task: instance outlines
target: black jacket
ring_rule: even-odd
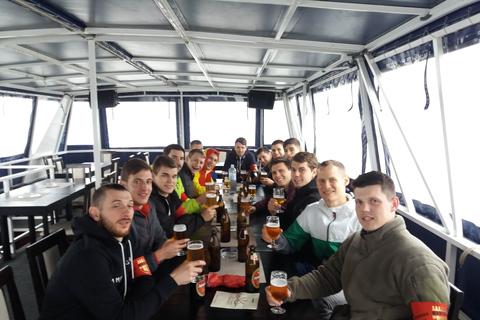
[[[186,224],[189,237],[196,232],[199,228],[205,224],[205,221],[200,214],[187,214],[182,205],[182,202],[175,191],[166,197],[159,194],[158,189],[154,184],[153,189],[149,200],[155,204],[156,214],[160,223],[168,238],[173,238],[173,228],[174,224]],[[174,218],[177,214],[178,218]]]
[[[131,264],[132,260],[132,249],[127,235],[120,244],[109,232],[99,226],[88,214],[73,220],[72,225],[74,232],[77,237],[55,268],[47,287],[44,300],[39,319],[129,319],[147,319],[157,312],[162,305],[177,288],[177,284],[170,276],[166,276],[154,284],[152,276],[142,276],[133,280]]]
[[[315,179],[314,179],[306,185],[300,188],[296,189],[292,200],[288,203],[286,208],[283,213],[277,214],[280,218],[280,226],[285,232],[288,228],[296,219],[305,208],[309,204],[319,201],[321,198],[317,188]]]
[[[238,157],[234,148],[227,155],[224,164],[223,170],[227,172],[230,168],[232,163],[233,164],[237,171],[237,173],[241,170],[243,170],[250,171],[250,167],[251,165],[256,163],[255,157],[248,149],[242,157]],[[237,175],[237,180],[239,179],[238,174]]]
[[[194,190],[193,181],[194,175],[191,171],[186,163],[185,163],[182,168],[179,172],[178,174],[180,177],[185,190],[185,195],[189,198],[193,198],[194,194]]]

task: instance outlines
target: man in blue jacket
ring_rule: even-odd
[[[255,156],[250,152],[247,151],[247,142],[245,138],[241,137],[236,139],[234,149],[228,153],[224,163],[224,167],[223,170],[228,172],[232,164],[233,164],[237,171],[238,172],[242,170],[251,171],[255,170],[256,164]],[[237,173],[237,183],[240,178]]]
[[[134,260],[129,234],[133,216],[133,201],[131,195],[123,186],[116,184],[101,186],[94,194],[88,213],[73,220],[72,225],[76,239],[58,263],[47,286],[39,320],[50,319],[147,319],[156,313],[178,286],[189,283],[193,277],[202,271],[201,266],[205,264],[202,260],[183,264],[169,274],[154,282],[143,257]]]

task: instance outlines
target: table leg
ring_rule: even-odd
[[[3,257],[5,261],[10,260],[12,259],[11,254],[9,243],[9,234],[8,229],[7,216],[2,216],[1,227],[1,235],[3,250]]]
[[[48,235],[49,233],[49,227],[48,218],[48,214],[46,211],[43,215],[42,219],[44,231],[44,237]]]
[[[70,199],[67,201],[66,208],[66,217],[67,221],[70,221],[73,217],[73,210],[72,199]]]
[[[28,216],[28,223],[29,233],[30,243],[32,243],[36,242],[36,238],[35,225],[34,216]]]

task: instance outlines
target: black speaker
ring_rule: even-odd
[[[275,92],[250,90],[248,94],[248,102],[247,106],[250,108],[261,109],[273,109],[275,100]]]
[[[98,107],[99,109],[106,108],[110,108],[114,107],[119,104],[118,103],[118,96],[116,91],[114,90],[106,90],[102,91],[98,91],[97,93],[98,101]]]

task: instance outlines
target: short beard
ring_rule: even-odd
[[[122,237],[122,238],[128,235],[131,227],[131,223],[130,226],[126,231],[117,230],[115,227],[115,224],[110,222],[106,222],[105,220],[101,219],[99,221],[100,226],[101,226],[111,234],[112,236],[117,238]]]

